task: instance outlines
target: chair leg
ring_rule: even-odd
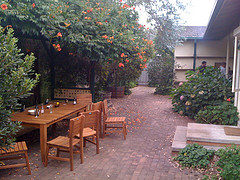
[[[26,164],[28,171],[29,175],[31,175],[31,169],[30,168],[28,154],[26,150],[25,152],[25,156]]]
[[[106,125],[107,124],[103,123],[103,132],[102,137],[104,140],[105,135]]]
[[[45,160],[44,166],[47,167],[48,163],[48,158],[49,150],[49,146],[47,145],[46,155]]]
[[[56,157],[59,157],[60,152],[58,147],[57,150]]]
[[[73,149],[70,149],[70,170],[73,171]]]
[[[83,140],[84,139],[80,140],[80,155],[81,163],[82,165],[84,161],[84,157],[83,144]]]
[[[99,135],[97,133],[96,138],[96,154],[99,154]]]
[[[126,132],[127,132],[126,128],[126,124],[127,123],[123,122],[123,130],[124,140],[126,140]]]

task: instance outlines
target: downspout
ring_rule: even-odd
[[[228,34],[227,41],[227,50],[226,63],[226,68],[225,66],[226,70],[226,78],[228,78],[229,70],[229,49],[230,41],[230,37]]]
[[[194,39],[194,53],[193,66],[193,71],[195,71],[196,67],[196,63],[197,53],[196,55],[197,49],[197,39]]]

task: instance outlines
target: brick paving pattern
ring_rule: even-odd
[[[59,179],[64,180],[68,179],[75,180],[133,180],[153,180],[192,179],[198,179],[203,176],[196,172],[192,172],[188,170],[180,170],[174,167],[171,162],[171,145],[175,130],[177,125],[185,126],[193,120],[183,117],[173,112],[171,102],[169,96],[153,95],[154,89],[149,87],[140,86],[133,89],[133,94],[122,99],[112,99],[113,108],[110,108],[112,116],[123,116],[127,117],[128,131],[127,140],[124,140],[122,134],[111,134],[100,140],[100,154],[95,154],[95,146],[88,143],[84,150],[84,163],[80,164],[79,154],[74,155],[74,171],[69,171],[69,162],[49,160],[49,165],[45,168],[40,161],[39,142],[28,142],[32,175],[27,175],[27,170],[18,169],[0,170],[0,178],[5,179],[35,179],[46,180]]]

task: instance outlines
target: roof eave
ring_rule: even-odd
[[[207,39],[208,37],[209,39],[208,34],[209,32],[212,26],[212,25],[214,22],[223,4],[224,0],[216,0],[215,3],[215,5],[211,14],[210,19],[208,23],[207,28],[204,34],[204,37],[202,37]]]

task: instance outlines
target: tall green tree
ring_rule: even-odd
[[[17,1],[5,1],[8,9],[0,11],[1,23],[5,25],[12,24],[16,30],[18,36],[26,36],[32,38],[37,38],[50,43],[49,50],[54,49],[58,52],[64,50],[68,51],[70,55],[79,54],[91,60],[99,63],[103,66],[108,66],[112,69],[115,68],[123,76],[122,79],[126,79],[133,71],[125,71],[122,74],[123,69],[133,69],[140,72],[151,57],[153,53],[153,42],[148,39],[148,30],[138,23],[138,12],[134,8],[127,4],[117,1],[111,1],[101,0],[97,1],[81,0],[44,0],[36,2],[27,0],[21,0]]]
[[[14,136],[17,131],[21,128],[20,122],[12,122],[10,119],[13,111],[20,108],[19,100],[28,96],[30,91],[34,88],[38,80],[38,75],[33,73],[32,69],[35,58],[33,54],[25,56],[17,46],[18,39],[13,36],[13,29],[8,27],[4,28],[0,26],[0,149],[4,147],[8,147],[14,140]]]

